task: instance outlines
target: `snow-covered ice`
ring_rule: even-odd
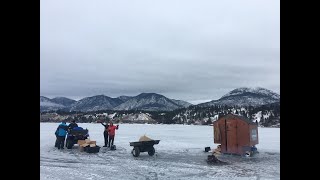
[[[220,160],[228,162],[228,165],[220,166],[208,165],[206,162],[207,156],[211,153],[205,153],[203,148],[210,146],[213,150],[216,146],[213,142],[213,126],[181,125],[159,125],[137,124],[120,124],[119,128],[116,132],[115,143],[117,147],[117,151],[110,151],[102,147],[99,153],[95,154],[89,154],[85,152],[79,152],[76,145],[72,150],[67,149],[61,150],[54,148],[55,137],[54,132],[58,125],[57,123],[40,123],[40,179],[75,179],[79,180],[86,179],[180,179],[280,179],[280,128],[259,128],[259,143],[257,146],[259,153],[252,157],[247,158],[238,156],[224,155],[219,157]],[[138,141],[141,135],[145,135],[153,139],[159,139],[160,143],[154,146],[156,150],[155,156],[150,156],[145,152],[141,153],[139,157],[133,157],[131,153],[132,148],[128,142]],[[98,146],[103,146],[103,125],[82,123],[77,124],[84,128],[88,128],[91,140],[96,140]]]

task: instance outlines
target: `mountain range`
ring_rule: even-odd
[[[84,98],[78,101],[62,97],[50,99],[44,96],[40,96],[40,111],[62,110],[69,111],[78,111],[85,112],[103,110],[137,110],[160,111],[169,111],[190,106],[192,104],[185,101],[180,100],[170,99],[162,95],[154,93],[142,93],[136,96],[120,96],[116,98],[112,98],[104,95],[98,95]]]
[[[170,111],[182,108],[186,108],[193,104],[187,102],[182,100],[177,100],[168,98],[162,95],[154,93],[142,93],[136,96],[120,96],[116,98],[112,98],[104,95],[98,95],[84,98],[78,101],[63,97],[58,97],[51,99],[40,95],[40,111],[60,110],[71,111],[80,111],[84,112],[102,110],[136,110],[159,111]],[[250,88],[244,87],[235,89],[226,94],[217,100],[213,100],[209,102],[199,104],[196,106],[206,107],[216,105],[241,106],[254,106],[254,107],[273,103],[280,102],[280,95],[267,89],[259,87],[255,88]]]
[[[253,88],[242,87],[244,88],[238,88],[231,91],[223,96],[219,99],[217,100],[213,100],[209,102],[198,104],[198,106],[206,107],[207,106],[219,105],[236,106],[253,106],[255,107],[267,104],[278,102],[280,101],[280,95],[270,90],[263,88],[259,87]]]

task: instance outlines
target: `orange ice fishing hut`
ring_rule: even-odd
[[[258,138],[258,124],[249,120],[245,117],[232,114],[228,114],[228,115],[221,117],[213,123],[214,139],[214,144],[221,144],[221,153],[226,154],[234,154],[248,156],[252,156],[258,149],[254,146],[259,143]]]

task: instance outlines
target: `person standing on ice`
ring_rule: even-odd
[[[110,147],[110,142],[112,147],[112,144],[113,146],[115,134],[115,130],[119,128],[119,126],[120,125],[114,126],[112,122],[110,120],[109,128],[108,126],[109,141],[108,147]]]
[[[58,129],[60,128],[57,128],[55,132],[56,139],[55,143],[55,147],[59,148],[58,147],[58,142],[59,144],[58,135]]]
[[[68,129],[69,131],[76,127],[78,127],[78,126],[75,122],[75,120],[72,120],[70,124],[68,125]]]
[[[58,149],[64,149],[65,142],[65,138],[67,133],[68,127],[65,121],[63,121],[58,127],[56,133],[57,131],[57,138],[58,142],[57,143]]]
[[[108,143],[108,129],[109,125],[106,123],[107,124],[103,124],[103,122],[100,122],[105,128],[103,135],[104,133],[104,139],[105,145],[102,147],[107,147]]]

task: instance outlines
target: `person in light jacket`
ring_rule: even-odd
[[[57,145],[58,149],[64,149],[65,143],[65,138],[67,134],[68,127],[65,121],[63,121],[58,127],[56,133],[57,138],[58,142],[57,140]]]

